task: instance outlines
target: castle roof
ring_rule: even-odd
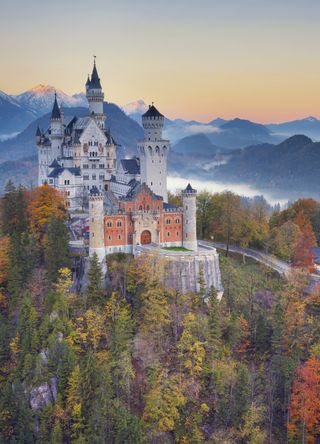
[[[149,105],[149,109],[142,115],[142,118],[161,117],[164,117],[156,108],[153,104],[151,105]]]
[[[89,80],[89,76],[86,84],[87,85],[89,89],[102,89],[99,76],[98,75],[98,74],[95,61],[94,60],[94,64],[92,73],[90,81]]]
[[[38,124],[36,132],[36,136],[41,137],[41,134],[42,136],[40,129]]]
[[[94,196],[95,195],[99,195],[101,194],[98,188],[96,187],[98,186],[93,185],[91,189],[90,190],[90,195]]]
[[[196,190],[192,188],[191,184],[189,182],[185,190],[183,191],[187,193],[192,193],[196,192]]]
[[[146,183],[142,183],[138,182],[136,184],[128,193],[123,199],[124,200],[134,200],[137,195],[141,192],[143,191],[147,191],[152,197],[153,199],[158,200],[163,200],[163,197],[155,194],[148,186]]]
[[[136,158],[126,159],[121,159],[121,162],[120,160],[123,170],[127,173],[125,174],[130,174],[135,175],[140,174],[140,166],[137,158],[135,157]]]
[[[67,171],[71,173],[72,175],[77,176],[81,176],[81,172],[79,167],[75,167],[65,168],[60,166],[55,168],[54,167],[53,171],[48,174],[48,177],[51,178],[56,178],[60,176],[64,171]]]
[[[55,158],[51,164],[50,166],[49,164],[49,168],[54,168],[61,167],[61,166]]]
[[[61,114],[60,109],[57,102],[57,96],[55,92],[55,97],[52,111],[51,116],[52,119],[59,119],[61,118]]]

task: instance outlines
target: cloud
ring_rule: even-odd
[[[220,128],[209,125],[196,124],[192,124],[194,125],[187,126],[185,130],[186,130],[186,134],[197,134],[201,133],[206,134],[218,133],[221,131]]]

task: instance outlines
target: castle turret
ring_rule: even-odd
[[[89,198],[89,231],[90,235],[89,242],[89,253],[90,257],[93,253],[96,253],[99,259],[99,262],[105,266],[105,257],[104,234],[104,217],[103,196],[95,186],[91,190]]]
[[[86,84],[86,96],[89,103],[89,111],[90,115],[94,117],[100,127],[100,128],[104,129],[105,125],[105,121],[106,117],[103,111],[104,94],[102,89],[96,66],[96,63],[94,59],[94,64],[92,73],[90,79],[89,75]]]
[[[142,117],[142,123],[144,130],[144,140],[138,144],[138,149],[140,156],[141,182],[147,184],[148,186],[155,194],[163,197],[164,202],[168,202],[167,189],[167,158],[170,147],[169,140],[162,140],[162,132],[164,124],[164,116],[152,105]]]
[[[193,189],[189,183],[185,190],[182,191],[183,213],[183,245],[184,247],[197,252],[197,243],[196,220],[196,200],[197,192]]]
[[[54,104],[51,115],[50,126],[50,131],[51,151],[49,157],[49,164],[55,159],[60,158],[62,154],[61,149],[62,144],[63,140],[63,117],[57,101],[57,96],[55,92]]]

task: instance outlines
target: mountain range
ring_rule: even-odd
[[[218,118],[205,123],[194,120],[189,121],[182,119],[165,119],[164,136],[171,140],[172,148],[169,158],[169,173],[192,178],[249,184],[277,195],[294,196],[307,195],[320,196],[317,190],[317,180],[320,163],[320,143],[313,142],[320,139],[320,121],[314,117],[308,118],[285,123],[265,125],[238,118],[227,120]],[[55,92],[63,106],[65,118],[75,115],[79,117],[87,115],[87,101],[85,95],[81,93],[70,96],[50,86],[39,85],[21,94],[13,96],[0,92],[0,193],[9,177],[17,183],[28,184],[37,180],[37,163],[35,141],[35,133],[37,126],[44,129],[49,125],[51,108]],[[148,107],[142,99],[120,107],[110,103],[105,103],[104,108],[107,118],[107,125],[111,130],[119,146],[120,156],[136,154],[136,141],[142,138],[141,116]],[[291,137],[296,134],[305,135]]]

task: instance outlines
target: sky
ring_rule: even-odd
[[[320,28],[319,24],[320,0],[70,0],[0,0],[0,90],[10,94],[18,94],[40,83],[54,86],[68,93],[83,92],[87,74],[91,71],[93,55],[97,55],[97,65],[106,100],[121,105],[140,99],[148,103],[154,102],[161,112],[170,118],[181,118],[208,121],[218,117],[229,119],[239,117],[263,123],[278,122],[311,116],[320,117]]]

